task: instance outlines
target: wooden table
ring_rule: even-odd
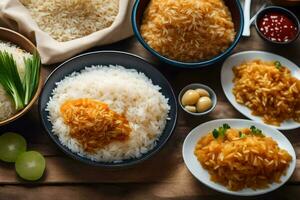
[[[226,118],[244,118],[227,100],[222,90],[220,82],[220,71],[222,62],[215,65],[201,69],[182,69],[171,67],[160,62],[152,56],[132,37],[128,39],[112,45],[93,49],[98,50],[105,49],[127,51],[142,56],[152,63],[167,77],[174,89],[176,94],[187,84],[196,82],[209,85],[216,91],[218,98],[218,103],[214,112],[207,116],[191,118],[180,109],[177,127],[172,137],[162,150],[149,160],[131,168],[115,170],[105,170],[80,163],[64,155],[54,144],[42,128],[37,111],[37,105],[26,115],[11,125],[0,128],[0,133],[7,131],[15,131],[24,135],[29,143],[29,149],[40,151],[46,157],[47,167],[46,172],[42,179],[35,183],[26,182],[18,178],[12,165],[0,162],[0,200],[35,199],[59,200],[72,199],[128,199],[132,200],[139,199],[185,199],[189,200],[196,199],[261,199],[296,199],[300,192],[300,129],[289,131],[283,131],[295,148],[298,157],[296,170],[289,182],[279,189],[266,195],[250,198],[233,197],[216,192],[200,183],[192,176],[184,165],[181,152],[183,141],[191,129],[204,122],[215,119]],[[285,57],[300,65],[300,39],[295,44],[285,47],[273,46],[265,42],[258,36],[253,27],[251,38],[243,38],[235,50],[235,52],[247,50],[262,50],[276,53]],[[43,76],[46,77],[56,66],[48,66],[43,68]],[[300,9],[296,9],[299,14]]]

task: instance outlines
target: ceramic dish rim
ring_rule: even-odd
[[[170,93],[171,93],[174,99],[175,104],[174,111],[174,121],[170,131],[167,135],[166,139],[158,147],[157,145],[152,149],[138,158],[133,158],[122,160],[125,162],[114,162],[94,161],[86,157],[79,155],[71,150],[66,146],[62,144],[57,136],[53,134],[52,130],[48,129],[44,118],[42,113],[45,112],[42,108],[41,103],[41,97],[38,103],[38,109],[42,124],[44,129],[50,137],[59,148],[61,150],[67,155],[75,160],[76,160],[89,165],[98,167],[115,169],[116,168],[120,168],[129,167],[137,164],[149,159],[158,153],[166,144],[174,133],[175,128],[177,124],[178,116],[178,107],[175,94],[171,85],[164,75],[160,72],[151,64],[143,58],[134,54],[126,52],[121,51],[109,50],[101,50],[99,51],[94,51],[81,54],[71,58],[61,64],[53,70],[47,78],[45,84],[46,85],[54,73],[56,73],[59,69],[64,67],[64,65],[72,61],[92,54],[107,53],[113,53],[129,55],[139,59],[147,63],[152,66],[153,70],[159,73],[162,77],[164,81],[170,89]],[[70,74],[68,74],[63,77],[65,77]],[[43,96],[43,90],[41,94]],[[128,159],[131,162],[127,162]],[[150,77],[148,78],[153,80]],[[57,82],[60,80],[56,81]]]
[[[213,120],[200,124],[191,130],[188,134],[184,141],[182,148],[182,153],[184,162],[190,173],[199,181],[203,184],[212,189],[222,193],[231,195],[236,196],[255,196],[265,194],[273,191],[279,188],[285,184],[290,178],[295,170],[296,166],[296,155],[295,150],[292,145],[291,143],[285,135],[278,130],[259,122],[246,119],[229,118],[227,119],[219,119]],[[225,123],[229,123],[230,126],[230,122],[242,123],[251,124],[263,127],[270,130],[274,133],[275,133],[281,136],[280,137],[284,138],[292,150],[291,155],[293,159],[287,169],[287,172],[290,171],[290,174],[286,174],[285,177],[286,176],[285,180],[280,183],[276,184],[274,187],[270,186],[269,188],[263,189],[252,190],[247,192],[235,191],[231,191],[229,190],[225,187],[218,183],[215,183],[209,180],[209,183],[206,182],[200,178],[199,178],[197,174],[195,175],[193,171],[187,163],[191,162],[189,161],[188,161],[185,155],[186,155],[186,147],[188,143],[189,138],[196,134],[197,134],[195,131],[201,127],[207,126],[214,123],[218,123],[220,124]],[[198,139],[198,140],[202,137],[208,133],[198,133]],[[204,169],[200,163],[198,163],[199,165],[205,172],[209,177],[208,171]],[[272,137],[272,133],[266,135],[269,136],[278,143],[280,143]],[[210,184],[216,184],[220,186],[214,186]]]

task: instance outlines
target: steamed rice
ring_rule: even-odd
[[[46,110],[49,111],[49,119],[53,126],[53,133],[58,136],[61,143],[66,146],[72,151],[80,155],[92,159],[90,160],[110,162],[139,157],[150,150],[154,147],[166,124],[169,110],[168,100],[159,91],[161,87],[153,85],[151,80],[142,73],[139,73],[135,70],[126,69],[120,66],[93,66],[83,70],[78,73],[74,73],[57,83],[57,87],[53,91],[53,95],[49,101]],[[60,111],[61,105],[68,100],[73,99],[78,99],[80,98],[88,98],[98,100],[109,105],[109,108],[116,112],[125,116],[129,122],[131,130],[130,137],[126,142],[120,142],[116,141],[111,143],[94,153],[89,153],[84,150],[78,141],[71,137],[69,127],[65,124]]]
[[[42,30],[47,33],[53,38],[58,41],[63,42],[72,40],[83,37],[97,31],[101,30],[110,26],[114,21],[118,13],[119,9],[119,0],[45,0],[20,0],[23,5],[28,9],[32,17],[39,27]]]
[[[25,67],[24,60],[22,59],[27,59],[32,57],[32,55],[24,50],[8,42],[4,42],[0,40],[0,51],[5,51],[13,55],[13,57],[16,62],[19,74],[22,80],[24,77],[25,71]],[[0,83],[0,121],[7,119],[15,114],[18,111],[16,111],[14,102],[4,89],[2,85]]]
[[[168,58],[180,61],[190,62],[209,59],[225,51],[235,39],[235,33],[234,24],[232,20],[231,14],[228,8],[225,4],[223,0],[151,0],[144,14],[140,30],[143,38],[148,44],[148,45],[159,53]]]

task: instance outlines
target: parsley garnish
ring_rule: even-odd
[[[241,138],[245,138],[247,136],[245,134],[240,131],[239,132],[239,137]]]
[[[224,125],[223,123],[223,128],[226,129],[230,129],[231,128],[226,122]]]
[[[279,69],[281,69],[282,66],[280,62],[279,61],[275,61],[275,63],[274,63],[276,68]]]
[[[215,139],[217,139],[219,136],[219,131],[216,129],[214,129],[212,133]]]
[[[251,126],[250,129],[253,135],[254,134],[255,135],[264,137],[264,135],[261,130],[255,127],[256,126]]]
[[[219,129],[214,129],[212,133],[215,139],[217,139],[220,135],[220,137],[224,137],[226,133],[227,130],[231,128],[230,127],[228,124],[222,124],[224,125],[218,128]]]

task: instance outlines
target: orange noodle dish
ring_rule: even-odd
[[[265,136],[262,131],[254,126],[239,129],[235,128],[231,128],[228,124],[223,124],[223,126],[213,130],[199,140],[195,148],[194,153],[203,168],[207,170],[211,177],[211,180],[224,186],[233,191],[241,190],[245,188],[258,189],[266,188],[274,182],[279,183],[282,175],[285,175],[287,169],[292,159],[291,155],[285,150],[280,148],[277,143],[270,137]]]

